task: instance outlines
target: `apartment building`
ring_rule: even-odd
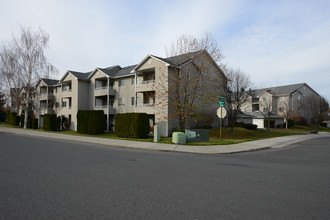
[[[118,65],[105,68],[97,68],[90,72],[85,72],[67,71],[60,80],[40,79],[35,88],[34,108],[34,112],[39,121],[40,128],[42,126],[44,114],[53,113],[59,116],[63,115],[71,121],[71,125],[70,129],[77,130],[77,114],[79,110],[103,110],[106,120],[105,130],[109,131],[113,130],[115,115],[119,113],[134,112],[140,112],[147,113],[149,117],[151,126],[156,124],[160,126],[162,136],[166,136],[170,135],[173,128],[180,126],[177,118],[171,116],[175,108],[171,103],[178,92],[176,78],[171,76],[182,74],[184,69],[189,69],[189,76],[194,77],[194,71],[201,68],[201,63],[207,63],[208,68],[202,71],[210,71],[209,75],[213,75],[223,84],[225,81],[225,76],[221,70],[206,51],[199,51],[168,58],[163,58],[152,55],[148,55],[137,64],[132,66],[122,67]],[[217,102],[207,103],[207,108],[216,111],[217,106]],[[209,87],[210,83],[205,79],[198,83]],[[198,105],[205,106],[206,100],[199,100]],[[187,125],[194,123],[191,121],[187,121]],[[213,96],[220,97],[219,93]]]
[[[279,123],[284,123],[278,118],[284,118],[284,114],[290,113],[292,115],[297,115],[306,118],[309,123],[312,117],[311,113],[308,107],[307,99],[309,96],[320,97],[320,95],[316,92],[308,85],[305,83],[298,83],[300,84],[295,84],[273,87],[259,89],[251,91],[247,94],[247,100],[241,107],[242,112],[246,115],[254,116],[258,115],[260,119],[269,111],[270,111],[274,118],[278,120]]]

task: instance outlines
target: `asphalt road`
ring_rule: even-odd
[[[330,219],[330,138],[314,139],[283,148],[227,155],[205,155],[134,150],[108,147],[97,145],[0,133],[0,219]]]

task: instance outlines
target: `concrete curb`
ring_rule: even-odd
[[[201,146],[185,145],[163,144],[150,142],[128,141],[124,140],[90,137],[78,136],[62,134],[43,132],[27,129],[29,130],[21,129],[4,127],[0,127],[0,132],[11,133],[23,135],[34,136],[49,138],[89,143],[98,144],[115,147],[127,148],[143,150],[165,151],[170,152],[198,153],[201,154],[225,154],[245,152],[255,151],[267,149],[277,148],[281,148],[295,143],[314,138],[330,137],[330,133],[311,134],[301,135],[296,135],[272,138],[241,143],[237,144],[225,145],[213,145]]]

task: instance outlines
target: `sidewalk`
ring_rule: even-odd
[[[105,145],[110,146],[127,148],[147,150],[178,152],[209,154],[234,153],[274,148],[281,148],[289,145],[295,143],[314,138],[330,137],[330,134],[325,132],[326,133],[300,135],[296,135],[272,138],[241,143],[237,144],[227,145],[220,145],[198,146],[186,145],[164,144],[148,142],[131,141],[112,139],[78,136],[62,134],[43,132],[27,129],[21,129],[4,127],[0,127],[0,132],[11,133],[23,135],[36,136],[40,137],[66,140],[90,143]]]

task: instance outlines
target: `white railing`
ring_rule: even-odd
[[[63,87],[62,92],[71,92],[73,90],[68,88],[64,88]]]
[[[143,81],[141,81],[138,83],[142,85],[146,84],[150,84],[155,83],[155,80],[147,80]]]
[[[96,105],[95,108],[107,108],[107,105]],[[113,105],[109,105],[109,108],[113,108]]]
[[[137,107],[152,107],[156,104],[152,103],[147,103],[149,104],[137,104]]]
[[[103,87],[99,86],[101,87],[96,87],[95,90],[103,90],[107,89],[107,86],[101,86]]]

